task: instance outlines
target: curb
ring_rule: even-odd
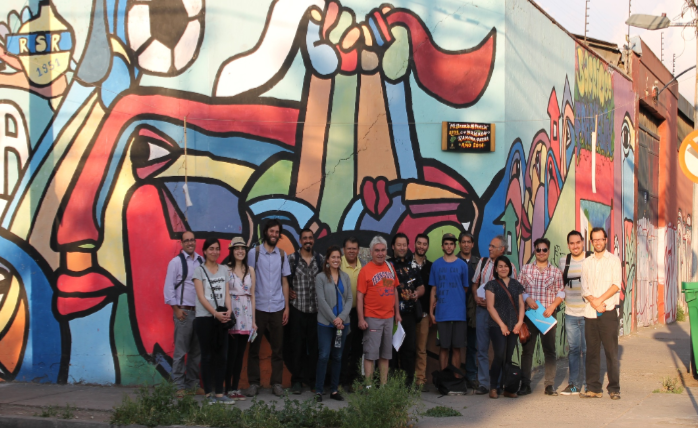
[[[12,416],[0,415],[0,425],[4,428],[116,428],[117,426],[102,422],[94,422],[74,420],[59,419],[23,416]],[[140,425],[130,425],[128,426],[118,426],[119,428],[148,428]]]

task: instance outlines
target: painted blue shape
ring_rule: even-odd
[[[59,43],[58,42],[59,51],[68,51],[72,49],[73,45],[72,35],[71,33],[66,31],[61,33],[61,37]]]
[[[418,179],[418,171],[411,139],[405,92],[405,81],[396,84],[392,84],[386,81],[385,84],[393,134],[394,145],[398,160],[398,164],[399,178],[406,179],[413,178]]]
[[[299,227],[306,227],[314,215],[314,211],[307,206],[297,201],[281,198],[271,198],[256,202],[249,207],[252,212],[256,215],[260,215],[277,211],[279,212],[291,214],[295,219]]]
[[[32,14],[29,8],[30,7],[25,7],[22,11],[21,17],[22,23],[26,23],[28,21],[32,19]]]
[[[53,52],[61,52],[70,50],[73,44],[71,32],[66,31],[62,32],[42,32],[29,34],[7,35],[7,51],[15,55],[24,54],[45,54]],[[52,36],[57,34],[61,37],[58,43],[58,50],[53,50],[53,44],[51,41]],[[24,45],[27,51],[21,52],[20,45],[20,40],[24,40]],[[37,47],[37,39],[41,45],[41,51]]]
[[[258,166],[274,155],[281,152],[292,153],[288,146],[258,141],[250,138],[233,136],[225,137],[210,136],[188,127],[187,131],[188,149],[210,153],[220,158],[235,160]],[[169,137],[183,149],[184,142],[182,125],[156,120],[136,120],[128,125],[121,133],[113,155],[109,161],[105,178],[99,190],[96,209],[98,225],[101,226],[103,210],[106,205],[106,199],[111,191],[112,185],[126,153],[126,147],[136,127],[140,125],[150,125]]]
[[[360,230],[365,231],[373,231],[385,233],[391,233],[395,225],[404,213],[406,209],[401,199],[401,195],[392,199],[392,204],[380,219],[374,218],[368,211],[363,218],[360,226]]]
[[[117,1],[116,12],[116,22],[113,33],[114,31],[119,38],[120,38],[123,43],[127,44],[126,31],[126,8],[128,4],[128,0],[109,0],[112,1]]]
[[[25,244],[9,232],[0,229],[0,264],[12,269],[19,277],[26,294],[29,306],[29,327],[27,341],[20,369],[15,379],[19,381],[35,381],[56,383],[61,360],[61,334],[59,325],[53,315],[52,308],[52,302],[53,290],[42,268],[36,260],[42,260],[41,256],[30,247],[26,249],[22,248]]]
[[[335,50],[328,43],[320,41],[320,25],[309,21],[306,36],[306,46],[309,57],[314,70],[319,74],[325,76],[329,75],[335,72],[339,65],[339,59]]]
[[[504,233],[504,225],[494,223],[504,212],[506,207],[505,203],[507,191],[511,180],[511,171],[513,162],[518,159],[521,163],[521,171],[526,171],[526,161],[525,154],[521,140],[517,139],[513,144],[508,155],[503,177],[496,189],[485,206],[483,214],[483,219],[478,238],[478,248],[481,256],[486,256],[490,253],[488,247],[491,240],[496,236]]]
[[[610,226],[611,209],[609,205],[587,200],[580,200],[580,210],[582,210],[586,216],[592,227],[604,227],[608,229]]]
[[[116,6],[116,0],[106,0],[106,12],[108,23],[107,21],[108,28],[108,32],[112,34],[114,33],[115,18]]]
[[[112,64],[112,67],[108,76],[101,86],[101,95],[102,101],[107,108],[110,107],[115,98],[130,87],[131,81],[128,67],[124,61],[119,57],[114,56]]]
[[[46,159],[50,155],[56,136],[60,135],[63,129],[66,125],[74,116],[94,90],[94,88],[82,86],[80,83],[74,80],[71,84],[63,102],[61,104],[59,109],[53,117],[53,121],[48,129],[44,133],[31,158],[28,164],[27,169],[17,187],[15,195],[8,206],[3,220],[2,227],[8,230],[14,214],[23,198],[40,166]]]
[[[222,186],[215,184],[198,182],[189,180],[188,185],[189,193],[193,206],[187,208],[183,191],[181,191],[184,180],[180,182],[167,182],[168,189],[176,188],[178,191],[171,192],[178,207],[183,212],[187,211],[188,223],[192,230],[196,232],[210,232],[230,234],[242,234],[243,226],[239,211],[239,197]],[[215,205],[215,209],[210,208]]]
[[[376,20],[372,17],[370,18],[369,19],[369,25],[371,29],[376,42],[379,46],[383,46],[384,45],[384,41],[375,21]]]
[[[358,229],[358,223],[360,216],[363,212],[365,208],[361,199],[357,199],[351,206],[346,215],[343,223],[340,230],[354,230]]]
[[[70,357],[70,366],[68,374],[68,383],[74,383],[81,382],[101,384],[111,384],[115,382],[116,376],[113,354],[110,341],[110,322],[113,303],[110,303],[100,310],[92,314],[69,321],[72,343]]]

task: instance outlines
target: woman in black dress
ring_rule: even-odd
[[[524,303],[523,299],[524,287],[515,279],[509,277],[512,271],[512,264],[506,256],[501,256],[495,259],[495,268],[494,279],[485,284],[487,309],[491,317],[489,329],[494,355],[490,370],[490,398],[498,398],[498,390],[501,386],[499,379],[505,364],[511,364],[513,353],[516,348],[519,333],[524,321]],[[517,393],[504,390],[503,396],[517,399]]]

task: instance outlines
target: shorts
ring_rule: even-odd
[[[438,341],[437,345],[442,349],[457,348],[462,348],[466,346],[467,326],[467,321],[445,321],[443,322],[438,322],[437,325]]]
[[[392,356],[393,317],[385,319],[366,317],[365,320],[368,324],[368,328],[364,331],[363,340],[363,350],[365,360],[375,361],[380,358],[390,360]]]

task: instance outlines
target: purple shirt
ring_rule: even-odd
[[[182,264],[179,256],[175,257],[169,262],[163,291],[164,293],[165,304],[172,306],[176,305],[187,306],[195,306],[197,299],[196,292],[192,277],[196,268],[200,265],[203,260],[201,256],[196,253],[189,257],[183,249],[182,252],[187,262],[188,269],[187,276],[183,284],[175,290],[175,286],[182,281]]]
[[[248,253],[248,265],[254,268],[256,277],[255,290],[255,309],[264,312],[272,313],[280,311],[285,308],[285,301],[281,281],[282,275],[287,277],[291,275],[290,267],[287,255],[284,256],[283,267],[279,249],[277,246],[270,254],[267,250],[264,245],[260,245],[260,250],[258,260],[258,266],[255,265],[256,247],[251,249]]]

